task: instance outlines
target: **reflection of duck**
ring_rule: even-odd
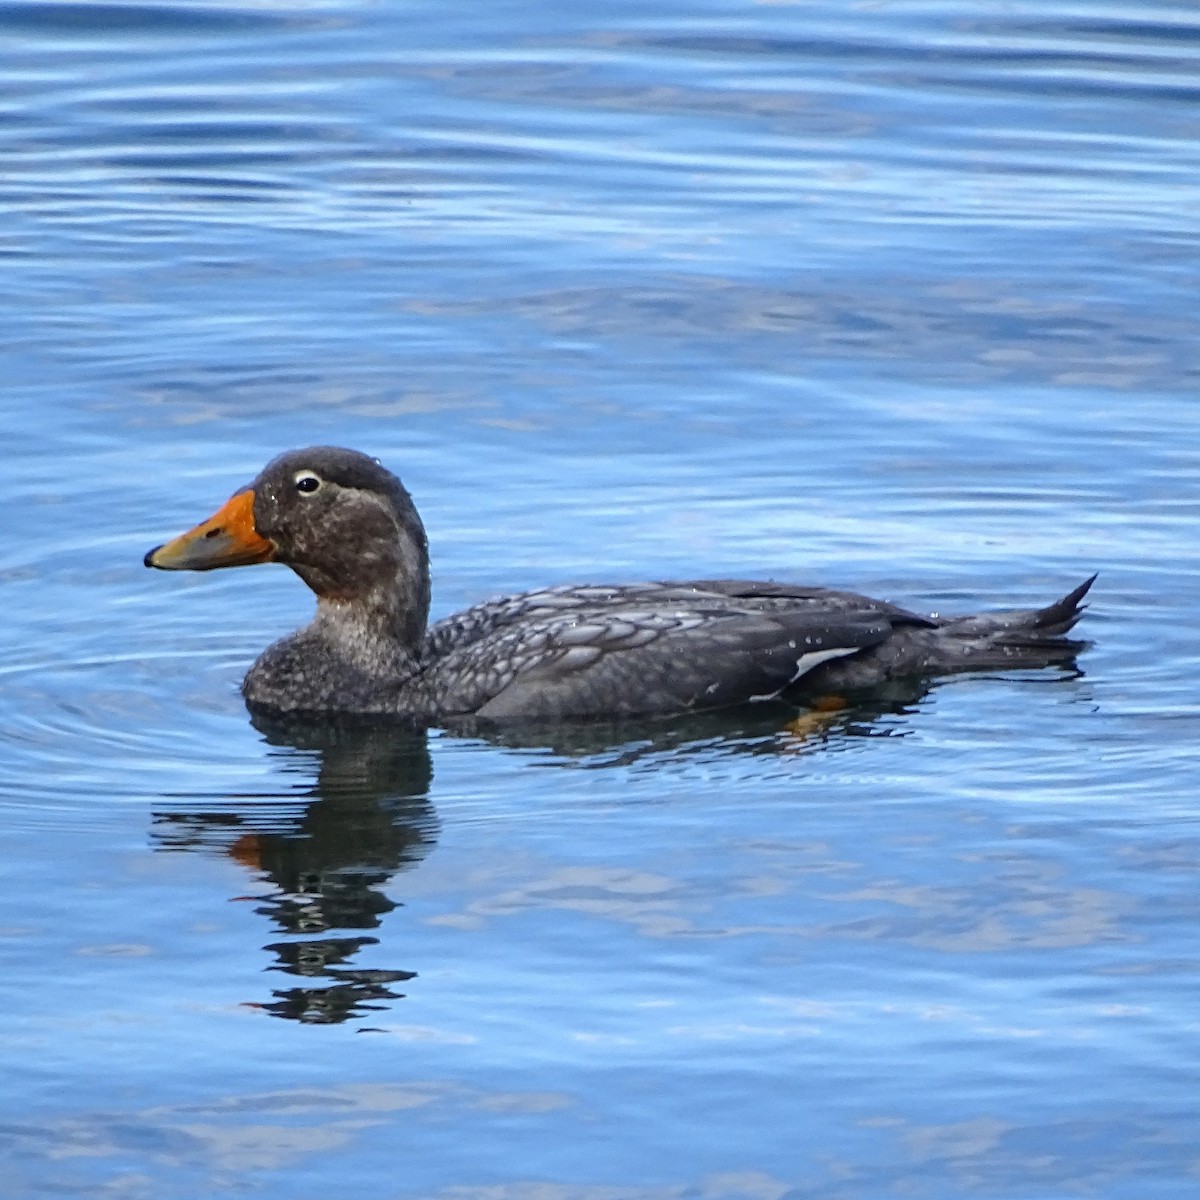
[[[334,928],[372,928],[395,905],[375,889],[398,871],[418,864],[433,846],[439,824],[427,794],[433,773],[424,734],[399,727],[374,731],[329,725],[297,725],[260,720],[255,724],[273,745],[320,754],[314,793],[320,799],[308,806],[296,835],[286,836],[243,835],[236,849],[239,860],[264,872],[281,888],[283,895],[272,907],[272,915],[286,932],[309,933]]]
[[[809,691],[872,687],[894,678],[980,669],[1037,667],[1070,660],[1084,645],[1065,637],[1078,620],[1091,579],[1046,608],[954,618],[921,615],[853,593],[785,584],[732,580],[561,587],[489,601],[426,628],[430,591],[426,535],[411,498],[399,480],[376,461],[350,450],[319,447],[282,454],[209,520],[145,556],[148,567],[200,570],[274,560],[290,565],[318,596],[317,616],[308,627],[272,645],[250,669],[242,689],[252,709],[275,712],[339,712],[402,716],[428,723],[470,714],[492,720],[627,716],[710,709],[775,697],[800,683]]]
[[[907,718],[917,711],[933,689],[929,681],[904,679],[850,697],[827,696],[805,708],[778,701],[718,711],[711,710],[660,717],[619,718],[611,720],[495,722],[468,717],[449,721],[446,728],[456,738],[475,740],[503,750],[536,752],[538,765],[572,769],[607,769],[640,764],[707,763],[728,759],[784,757],[842,749],[858,739],[907,737]]]
[[[271,1001],[257,1006],[280,1016],[321,1023],[343,1020],[373,1006],[370,1002],[399,998],[387,985],[414,977],[411,971],[347,966],[349,959],[378,940],[370,936],[330,936],[334,930],[373,930],[396,905],[381,889],[391,876],[420,862],[434,845],[439,824],[428,796],[432,770],[425,734],[399,725],[354,729],[327,722],[301,727],[255,721],[269,742],[280,749],[283,772],[303,777],[313,785],[280,803],[226,804],[221,811],[178,810],[156,813],[154,837],[161,849],[217,848],[274,885],[267,894],[254,897],[259,913],[271,919],[279,933],[296,936],[264,947],[276,957],[275,969],[306,980],[305,984],[274,992]]]

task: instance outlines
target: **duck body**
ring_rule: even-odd
[[[494,599],[427,626],[430,591],[426,535],[411,498],[398,479],[374,460],[348,449],[318,447],[282,454],[209,520],[145,556],[149,567],[200,570],[278,560],[293,568],[318,596],[313,623],[269,647],[251,667],[242,688],[251,710],[281,714],[352,714],[396,717],[431,725],[469,716],[493,721],[613,718],[680,713],[813,693],[873,688],[893,679],[981,669],[1039,667],[1070,661],[1085,644],[1065,637],[1079,619],[1091,579],[1046,608],[951,618],[921,615],[856,593],[782,583],[724,579],[558,587]]]

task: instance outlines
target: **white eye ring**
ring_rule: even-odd
[[[294,474],[293,479],[296,490],[306,495],[312,495],[319,490],[323,482],[319,476],[310,470],[301,470]]]

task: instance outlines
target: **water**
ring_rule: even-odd
[[[142,1198],[370,1196],[443,1200],[877,1200],[884,1197],[1193,1197],[1196,1185],[1197,983],[1196,594],[1200,24],[1192,4],[668,2],[595,6],[271,3],[228,5],[26,3],[0,6],[6,520],[0,539],[0,816],[3,820],[0,1151],[7,1195]],[[413,490],[434,544],[435,614],[525,585],[730,572],[850,586],[918,608],[947,611],[1047,601],[1099,568],[1082,671],[954,679],[800,731],[742,718],[530,740],[255,729],[235,688],[257,650],[307,616],[305,589],[281,567],[175,578],[144,572],[142,553],[207,514],[278,450],[320,440],[381,456]]]

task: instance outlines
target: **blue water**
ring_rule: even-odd
[[[0,1175],[5,1196],[445,1200],[1024,1200],[1192,1198],[1197,1188],[1200,805],[1197,798],[1200,452],[1200,15],[1192,4],[928,1],[445,6],[426,3],[44,3],[0,4],[0,304],[7,516],[0,528],[0,1015]],[[739,718],[531,739],[257,730],[236,690],[257,650],[306,619],[311,598],[283,567],[164,577],[142,569],[144,550],[206,516],[278,450],[314,442],[347,444],[380,456],[414,492],[434,548],[435,616],[503,591],[553,582],[742,574],[840,585],[943,613],[1048,601],[1099,568],[1080,671],[962,677],[798,726]]]

